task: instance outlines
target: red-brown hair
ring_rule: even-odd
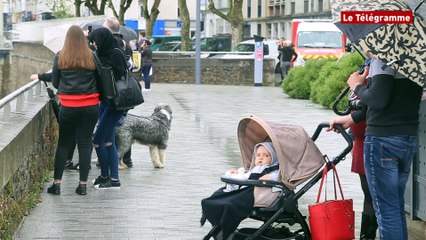
[[[65,38],[64,45],[60,53],[58,64],[58,69],[76,69],[80,68],[92,70],[96,70],[96,66],[94,61],[92,52],[89,47],[85,36],[82,29],[79,26],[73,25],[68,30]]]

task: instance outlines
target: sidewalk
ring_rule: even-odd
[[[60,196],[48,195],[45,190],[42,194],[42,201],[25,220],[15,239],[19,240],[38,239],[102,239],[177,240],[181,239],[196,240],[201,239],[210,229],[210,224],[200,227],[199,221],[201,214],[200,201],[221,186],[220,177],[228,168],[238,167],[242,164],[236,135],[238,122],[244,117],[255,115],[269,121],[298,124],[304,127],[308,134],[312,134],[320,122],[327,122],[336,115],[333,112],[309,101],[287,98],[280,87],[225,86],[160,84],[153,84],[152,92],[145,92],[145,103],[129,112],[138,115],[151,115],[156,103],[162,102],[170,105],[174,111],[165,169],[153,169],[147,147],[134,144],[132,150],[134,168],[120,171],[121,190],[96,190],[89,186],[87,196],[80,196],[75,193],[78,181],[78,171],[65,171]],[[358,175],[350,172],[351,157],[337,165],[346,198],[354,198],[354,208],[356,212],[356,236],[359,236],[360,217],[362,208],[363,195],[359,184]],[[345,146],[339,134],[323,132],[316,142],[321,151],[331,157],[337,155]],[[303,196],[299,203],[299,209],[307,212],[307,205],[315,202],[318,184]],[[95,165],[96,157],[94,154],[89,180],[93,179],[99,174],[99,170]],[[252,220],[245,220],[241,226],[251,226],[259,224]]]

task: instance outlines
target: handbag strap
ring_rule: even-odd
[[[335,195],[335,199],[337,199],[336,185],[335,184],[337,179],[338,186],[340,190],[342,200],[344,197],[340,181],[337,171],[335,167],[334,163],[330,162],[330,165],[333,170],[333,171],[335,175],[335,179],[333,176],[334,187]],[[324,184],[324,180],[327,176],[327,173],[329,169],[329,164],[327,164],[323,171],[322,177],[318,193],[317,198],[317,203],[319,202],[322,190],[323,184]],[[325,200],[327,200],[326,194],[328,193],[326,191],[325,193]]]
[[[118,50],[119,50],[122,56],[123,64],[124,62],[125,71],[126,75],[129,74],[129,69],[127,65],[127,63],[128,63],[126,59],[125,54],[120,48],[114,48]]]

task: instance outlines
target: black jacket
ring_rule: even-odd
[[[60,51],[54,59],[51,77],[52,83],[55,88],[58,89],[58,94],[71,94],[69,95],[77,94],[84,94],[97,93],[98,91],[96,85],[96,70],[80,69],[70,69],[62,70],[58,69],[58,62]]]

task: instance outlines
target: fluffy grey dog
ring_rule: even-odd
[[[158,104],[155,108],[151,116],[147,117],[142,117],[131,115],[127,115],[123,124],[116,127],[116,144],[119,155],[120,163],[119,168],[124,169],[128,167],[123,162],[123,156],[130,148],[134,142],[149,146],[149,150],[152,163],[155,168],[163,168],[165,165],[165,151],[167,147],[167,143],[169,138],[169,133],[171,128],[172,114],[172,110],[170,106],[166,104]]]

